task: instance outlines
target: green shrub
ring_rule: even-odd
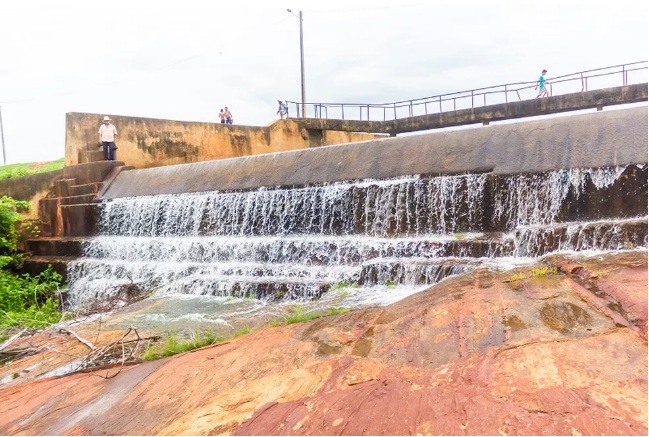
[[[14,326],[37,327],[44,327],[59,320],[60,316],[59,307],[59,301],[56,291],[62,286],[62,277],[49,266],[45,271],[35,277],[27,274],[17,275],[13,270],[20,266],[23,257],[17,250],[18,235],[17,226],[21,222],[21,217],[18,211],[29,208],[29,202],[17,201],[7,196],[2,196],[0,200],[0,327]]]

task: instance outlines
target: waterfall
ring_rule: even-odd
[[[646,206],[631,218],[607,217],[607,208],[627,167],[615,168],[561,170],[547,173],[510,175],[474,174],[435,176],[416,175],[384,180],[352,181],[300,187],[262,187],[253,191],[195,193],[112,199],[100,204],[100,236],[84,242],[83,257],[69,265],[70,301],[77,306],[115,290],[121,285],[131,283],[160,294],[185,294],[248,297],[268,299],[315,299],[337,284],[348,283],[367,288],[398,285],[415,288],[439,282],[443,278],[480,267],[480,259],[507,257],[536,257],[552,251],[613,250],[647,246]],[[579,214],[579,221],[565,220]]]

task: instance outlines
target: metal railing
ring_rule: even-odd
[[[306,103],[307,111],[306,118],[316,118],[370,121],[384,121],[423,115],[474,108],[513,101],[520,101],[536,97],[532,94],[524,95],[536,87],[539,81],[511,83],[426,97],[389,103],[370,104],[366,103]],[[647,83],[647,60],[631,63],[589,70],[546,79],[546,86],[551,96],[556,92],[564,93],[579,92],[615,86],[619,86],[621,77],[621,85],[625,86],[631,83]],[[296,118],[301,118],[301,102],[288,101],[287,103],[295,108]]]

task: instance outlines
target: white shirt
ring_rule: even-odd
[[[104,142],[114,142],[115,140],[115,136],[117,133],[115,126],[111,124],[108,125],[102,124],[100,128],[98,133],[101,135],[101,141]]]

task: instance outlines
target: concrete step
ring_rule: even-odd
[[[69,262],[77,259],[77,257],[71,256],[36,256],[30,258],[25,261],[21,270],[21,273],[27,273],[33,276],[37,275],[47,269],[48,265],[52,265],[53,269],[62,276],[64,281],[67,281],[67,266]]]
[[[82,253],[82,244],[85,239],[72,237],[44,237],[27,240],[26,242],[28,251],[30,251],[36,257],[42,256],[57,257],[79,257]]]
[[[71,195],[71,186],[77,183],[77,178],[69,178],[67,179],[61,179],[54,182],[54,190],[56,197],[65,197]]]
[[[99,201],[96,198],[96,193],[90,193],[88,194],[77,195],[66,197],[60,198],[60,205],[69,205],[78,204],[95,203]]]
[[[80,165],[86,163],[102,161],[104,160],[103,156],[103,152],[102,148],[97,147],[97,149],[95,150],[80,151],[78,156]]]
[[[95,182],[91,183],[78,185],[72,185],[70,188],[70,192],[69,196],[79,196],[93,194],[91,195],[96,195],[103,187],[103,182]]]
[[[99,211],[97,203],[84,203],[86,204],[64,205],[60,205],[59,209],[62,222],[62,232],[60,236],[70,237],[93,236],[97,234],[97,228]]]
[[[91,162],[63,167],[64,178],[76,178],[79,185],[103,181],[108,175],[114,167],[124,166],[124,162],[120,161],[101,161],[97,162]]]

